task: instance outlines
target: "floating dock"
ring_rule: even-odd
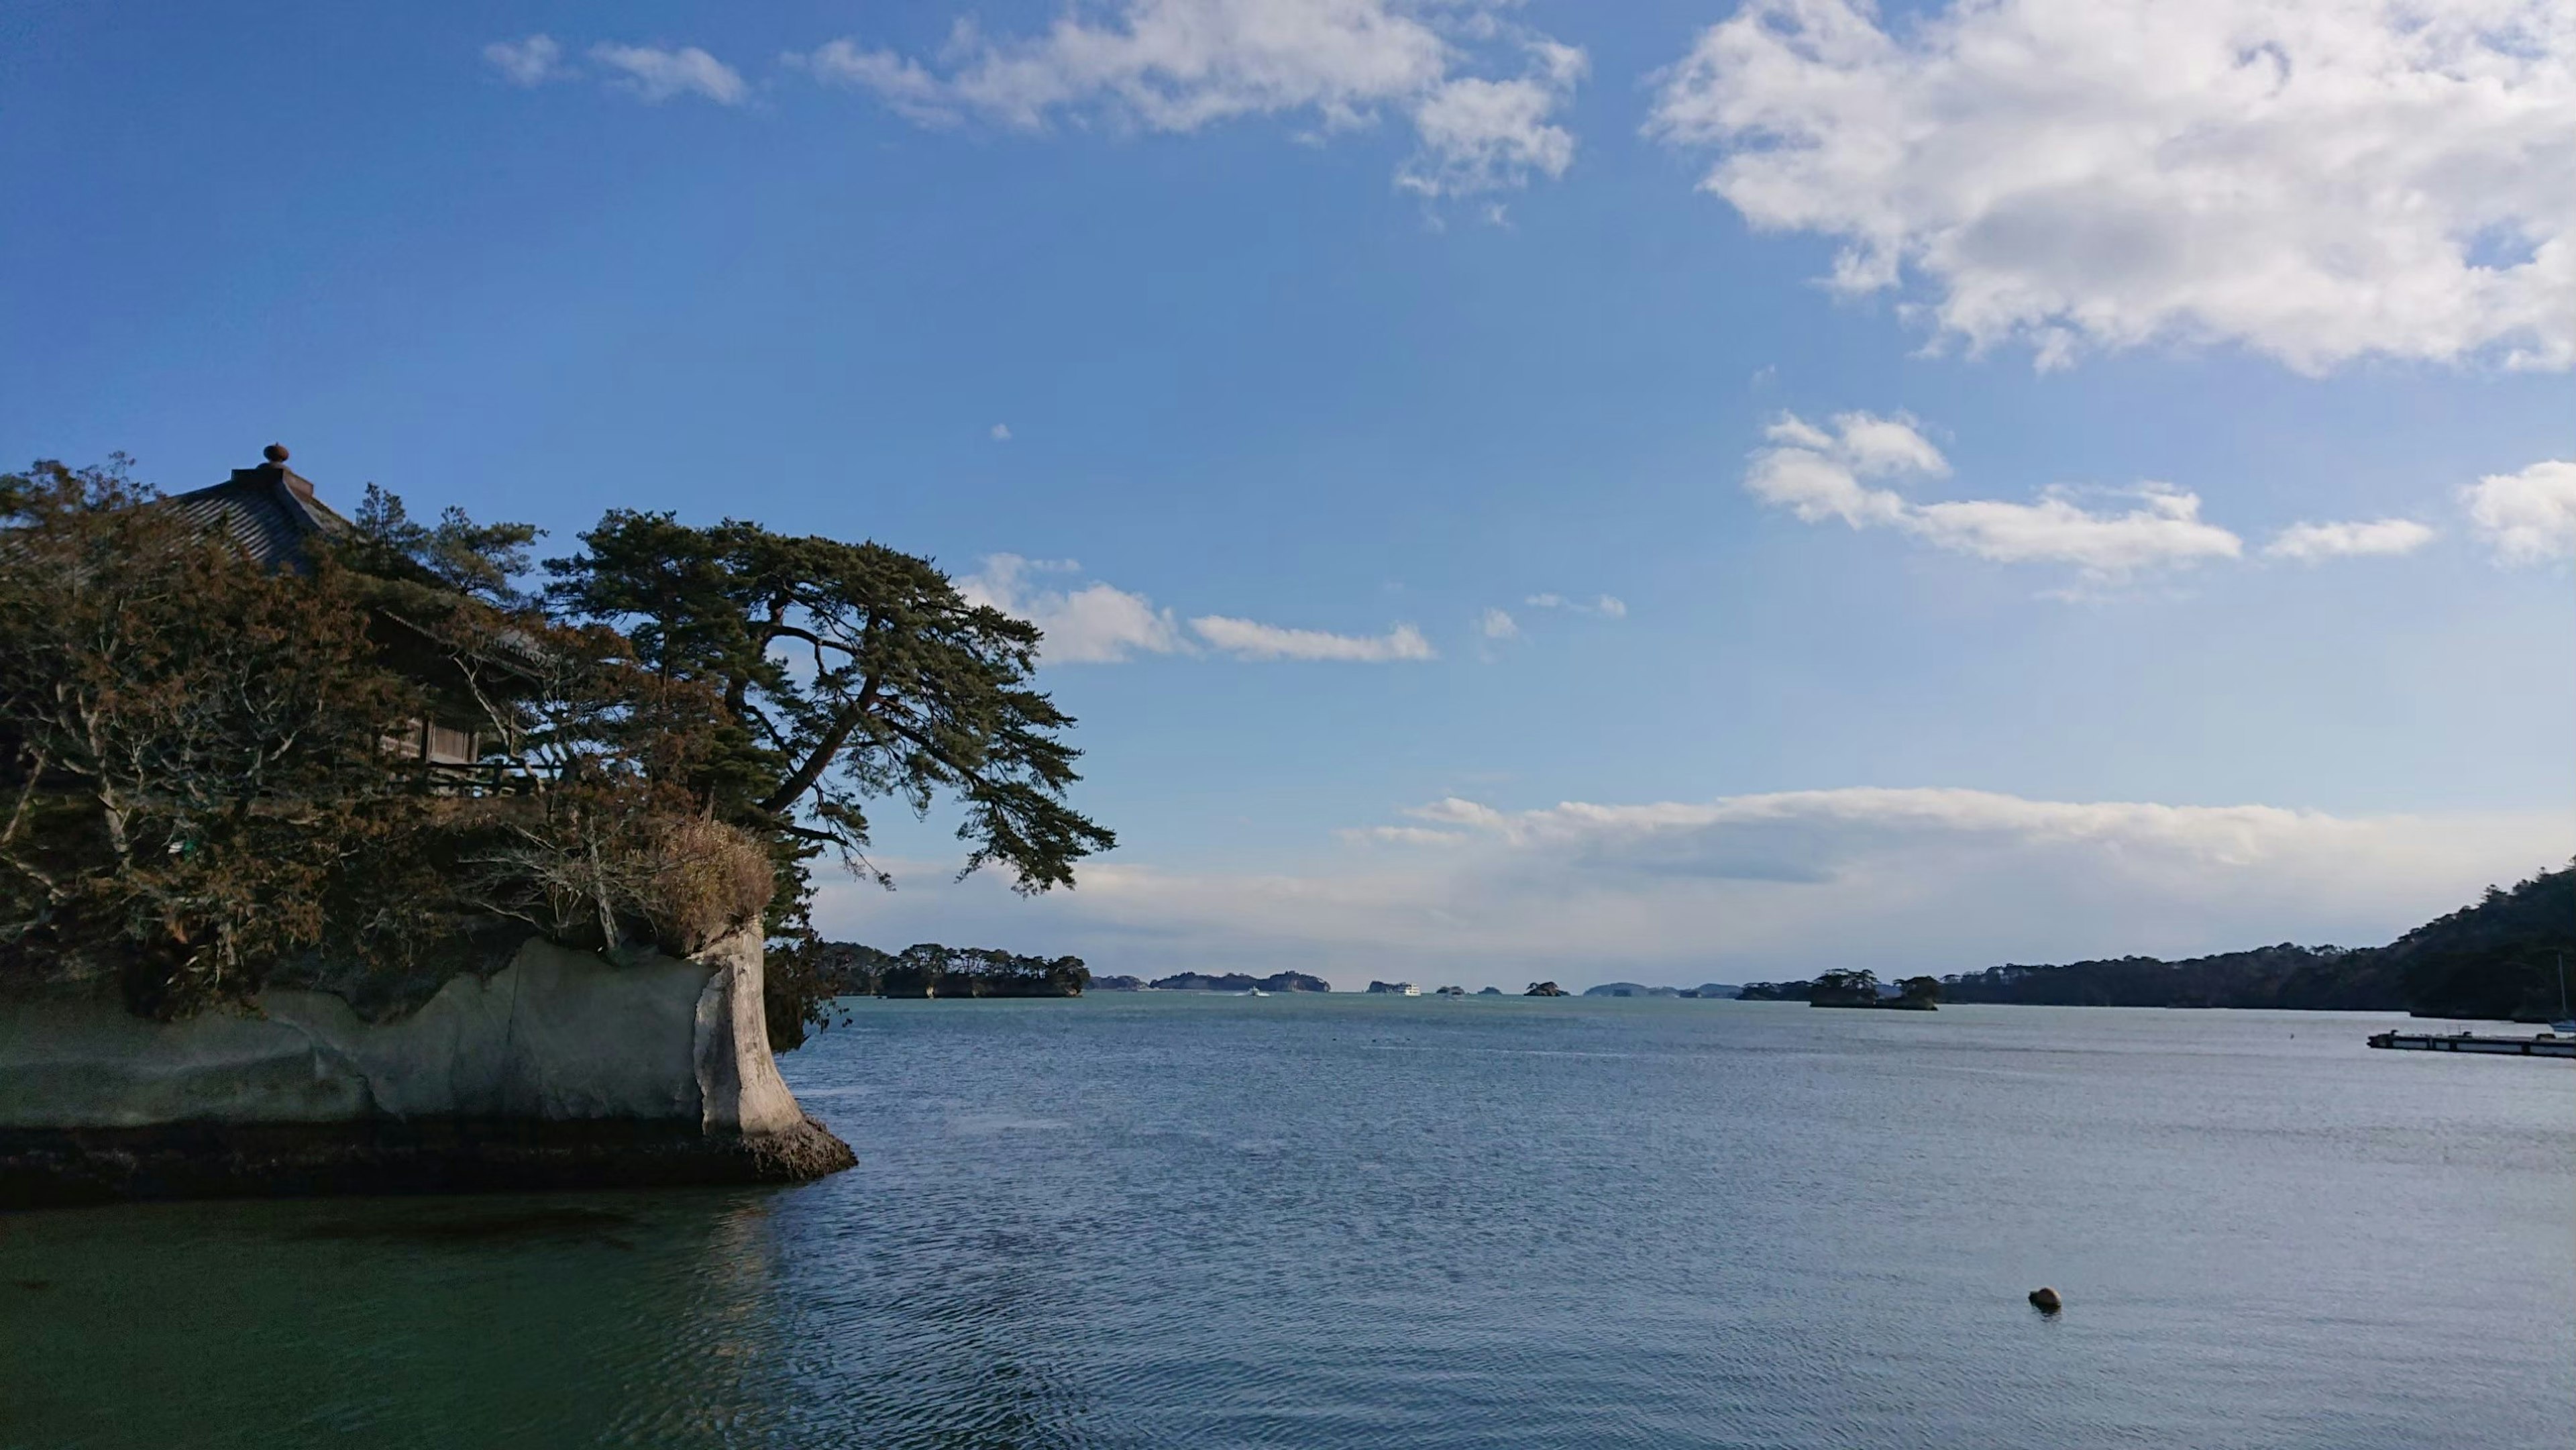
[[[2529,1037],[2483,1036],[2466,1032],[2453,1034],[2407,1033],[2392,1030],[2374,1034],[2367,1039],[2368,1047],[2381,1049],[2576,1058],[2576,1037],[2537,1035]]]

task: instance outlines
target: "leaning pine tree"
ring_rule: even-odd
[[[1078,753],[1061,738],[1073,722],[1031,683],[1040,636],[1034,624],[968,601],[931,562],[880,545],[781,535],[740,520],[693,528],[666,514],[614,511],[581,537],[583,552],[548,562],[547,602],[558,621],[608,626],[632,643],[636,665],[659,683],[704,689],[716,704],[712,746],[689,764],[685,785],[713,816],[773,841],[781,888],[771,909],[770,1031],[775,1046],[793,1046],[820,1013],[822,985],[813,969],[806,863],[827,852],[860,874],[892,884],[868,859],[870,803],[890,798],[923,815],[944,795],[964,808],[965,872],[998,863],[1025,894],[1071,884],[1076,862],[1114,845],[1114,835],[1065,803]]]

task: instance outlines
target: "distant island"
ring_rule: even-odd
[[[1325,980],[1308,974],[1289,971],[1258,979],[1239,973],[1216,975],[1188,972],[1154,980],[1148,984],[1152,990],[1171,991],[1205,991],[1241,993],[1256,990],[1281,993],[1296,992],[1328,992],[1332,989]]]
[[[1937,979],[1938,998],[1955,1003],[2379,1011],[2404,1011],[2419,1017],[2546,1022],[2558,1012],[2558,958],[2576,956],[2576,866],[2542,873],[2508,888],[2490,887],[2479,902],[2411,930],[2386,946],[2360,949],[2284,944],[2174,961],[2138,956],[2050,965],[2011,964]],[[1741,1000],[1809,1001],[1819,1005],[1883,1005],[1858,999],[1845,973],[1827,973],[1812,981],[1756,982],[1741,989]]]
[[[1932,1011],[1941,1003],[2403,1011],[2422,1017],[2545,1022],[2558,1015],[2557,957],[2576,957],[2576,866],[2541,873],[2508,889],[2490,886],[2481,901],[2416,928],[2384,947],[2355,949],[2285,944],[2174,961],[2138,956],[2050,965],[2011,964],[1945,976],[1917,975],[1884,985],[1868,970],[1831,971],[1807,980],[1669,987],[1614,980],[1582,990],[1582,997],[1794,1001],[1827,1008]],[[1329,983],[1309,974],[1180,973],[1148,982],[1132,976],[1091,977],[1079,957],[1042,958],[925,943],[893,955],[852,943],[821,942],[819,974],[841,995],[1010,997],[1079,995],[1083,991],[1329,992]],[[1410,982],[1371,981],[1366,991],[1383,995],[1420,995]],[[1523,996],[1575,996],[1553,980],[1530,983]],[[1433,995],[1465,995],[1463,989],[1442,987]],[[1488,986],[1474,995],[1503,995]]]
[[[1814,1007],[1933,1011],[1946,990],[1944,981],[1927,975],[1913,976],[1891,985],[1881,985],[1874,973],[1864,969],[1827,972],[1812,980],[1751,983],[1739,989],[1738,999],[1750,1001],[1804,1001]]]
[[[1944,988],[1938,979],[1925,975],[1910,977],[1897,982],[1893,993],[1884,991],[1873,973],[1865,969],[1820,974],[1808,1000],[1813,1007],[1924,1011],[1934,1011]]]
[[[1092,980],[1083,959],[1071,956],[1048,958],[1021,955],[990,948],[953,948],[934,943],[915,944],[896,954],[856,943],[823,941],[815,946],[815,972],[833,996],[1012,998],[1079,996]]]

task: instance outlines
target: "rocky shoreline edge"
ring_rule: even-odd
[[[166,1022],[142,1019],[96,994],[0,1001],[0,1210],[180,1198],[454,1193],[805,1182],[855,1165],[851,1148],[803,1111],[775,1068],[763,1019],[763,941],[744,929],[683,960],[648,953],[620,962],[531,938],[492,976],[452,976],[419,1008],[371,1021],[331,992],[273,989],[241,1007]]]
[[[200,1122],[125,1128],[0,1129],[0,1210],[86,1206],[125,1201],[191,1198],[460,1193],[799,1183],[855,1166],[852,1148],[807,1116],[774,1132],[708,1135],[693,1124],[625,1120],[543,1121],[520,1119],[377,1119],[351,1123],[243,1124]]]

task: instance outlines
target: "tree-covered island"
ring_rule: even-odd
[[[854,943],[824,942],[817,947],[818,981],[828,996],[876,996],[894,998],[1075,997],[1094,982],[1083,959],[1071,956],[1044,958],[985,948],[953,948],[934,943],[916,944],[897,954]]]
[[[618,509],[539,566],[535,528],[477,523],[451,508],[429,523],[372,485],[352,516],[333,511],[273,446],[266,462],[211,488],[163,497],[116,463],[81,469],[47,461],[0,479],[0,1202],[135,1193],[640,1179],[827,1171],[849,1154],[795,1108],[769,1061],[822,1019],[830,989],[807,913],[818,862],[886,880],[868,858],[871,810],[958,808],[965,871],[996,866],[1030,894],[1072,884],[1076,865],[1115,839],[1065,800],[1077,777],[1067,718],[1034,683],[1036,627],[965,598],[932,562],[887,547]],[[603,1146],[638,1119],[727,1142],[724,1154]],[[493,1122],[561,1127],[562,1153],[487,1152]],[[242,1134],[276,1124],[300,1132],[245,1157]]]
[[[1944,990],[1941,980],[1924,974],[1900,980],[1893,992],[1883,991],[1874,972],[1864,969],[1826,971],[1811,981],[1751,983],[1739,990],[1739,1000],[1807,1001],[1813,1007],[1935,1011]]]
[[[1867,972],[1827,972],[1812,980],[1752,983],[1738,994],[1742,1000],[1809,1001],[1818,1006],[1902,1005],[1906,995],[1964,1003],[2318,1010],[2404,1011],[2421,1017],[2549,1022],[2561,1013],[2561,963],[2576,970],[2576,866],[2543,871],[2510,887],[2490,886],[2478,901],[2413,929],[2385,946],[2365,948],[2284,944],[2178,960],[2133,956],[2050,965],[2007,965],[1941,977],[1908,977],[1898,998],[1880,1001],[1875,975]]]

